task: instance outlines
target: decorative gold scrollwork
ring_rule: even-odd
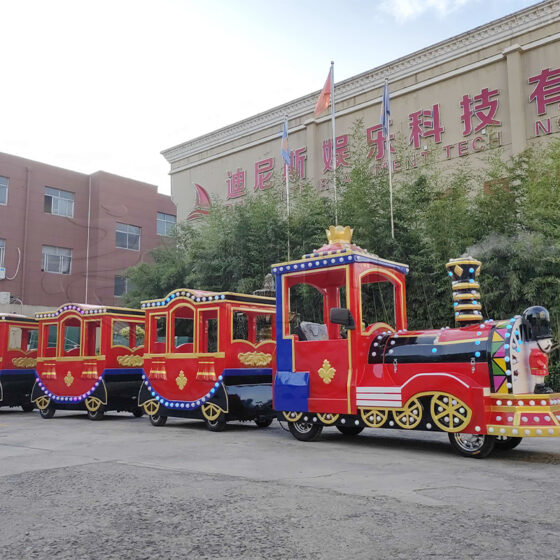
[[[64,381],[67,387],[70,387],[72,384],[74,380],[74,378],[71,373],[69,370],[64,378]]]
[[[321,378],[325,384],[330,384],[335,375],[336,371],[331,365],[329,361],[325,359],[323,363],[321,368],[318,370],[318,374]]]
[[[154,398],[143,403],[143,407],[147,415],[150,416],[156,415],[159,410],[160,406],[160,403],[156,400]]]
[[[249,366],[258,367],[262,367],[268,365],[272,359],[272,355],[267,353],[259,352],[248,352],[244,353],[239,353],[238,358],[242,364]]]
[[[37,362],[35,358],[27,357],[19,357],[17,358],[13,358],[12,361],[13,365],[17,368],[25,368],[29,369],[37,367],[36,366]]]
[[[214,422],[219,418],[220,414],[224,412],[223,409],[214,403],[207,403],[202,406],[202,412],[205,418],[210,422]]]
[[[47,409],[50,403],[50,398],[47,397],[43,395],[38,398],[35,401],[36,406],[41,410],[43,410]]]
[[[185,375],[183,370],[181,370],[179,374],[176,378],[176,383],[179,389],[183,390],[187,383],[187,378]]]
[[[143,356],[131,355],[122,355],[117,357],[117,360],[119,364],[125,367],[141,367],[144,362]]]
[[[96,412],[102,406],[103,402],[99,398],[95,397],[89,397],[85,399],[85,405],[88,411],[92,412]]]

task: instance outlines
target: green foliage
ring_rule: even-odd
[[[530,305],[541,304],[550,311],[556,337],[560,331],[560,141],[550,142],[544,147],[531,149],[505,162],[498,151],[490,152],[485,169],[476,172],[463,162],[445,174],[428,156],[427,163],[394,175],[394,214],[395,238],[391,238],[388,174],[375,167],[368,156],[369,148],[363,140],[363,123],[356,122],[352,136],[350,166],[344,173],[337,171],[338,199],[338,222],[353,227],[355,243],[383,257],[410,265],[407,281],[408,325],[409,329],[439,327],[453,324],[451,288],[445,269],[446,261],[467,253],[482,261],[481,286],[484,316],[494,318],[506,318],[520,313]],[[309,183],[292,179],[289,216],[287,211],[283,181],[279,177],[268,191],[248,197],[231,207],[215,199],[212,214],[196,223],[181,223],[175,231],[176,248],[161,248],[154,251],[154,264],[140,264],[127,272],[135,287],[127,296],[126,303],[135,306],[143,299],[162,297],[177,287],[250,292],[260,287],[272,263],[288,260],[288,246],[292,260],[325,244],[324,229],[335,222],[334,198],[322,195]],[[312,298],[303,291],[292,305],[303,313],[314,313]],[[557,350],[551,359],[552,383],[560,390],[560,357]],[[402,145],[395,156],[403,161],[411,158]]]

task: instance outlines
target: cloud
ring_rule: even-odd
[[[464,6],[473,2],[470,0],[424,0],[421,2],[418,0],[382,0],[381,5],[381,9],[392,16],[400,23],[415,19],[427,12],[435,12],[436,17],[443,18],[458,10]]]

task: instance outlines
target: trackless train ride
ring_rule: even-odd
[[[138,416],[145,412],[154,426],[163,426],[169,416],[202,419],[211,431],[221,431],[229,420],[254,421],[259,427],[267,427],[275,417],[286,421],[294,438],[311,442],[329,425],[351,437],[367,427],[447,432],[453,449],[465,456],[483,458],[495,448],[514,449],[524,437],[560,437],[560,393],[554,393],[544,384],[552,342],[548,310],[537,305],[503,321],[482,318],[478,281],[481,263],[470,257],[451,260],[446,266],[452,283],[456,328],[407,330],[405,278],[408,266],[381,258],[351,243],[352,229],[332,225],[327,232],[328,244],[298,260],[272,265],[276,297],[179,289],[164,298],[143,302],[141,310],[68,304],[51,313],[37,314],[37,321],[19,316],[0,315],[0,393],[0,405],[31,407],[36,405],[44,418],[51,418],[57,409],[85,410],[91,419],[101,419],[105,410],[126,410]],[[37,351],[29,341],[38,333]]]

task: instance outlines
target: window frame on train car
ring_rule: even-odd
[[[331,267],[284,274],[282,277],[282,297],[283,301],[282,310],[282,331],[281,336],[285,339],[293,339],[296,334],[291,332],[290,320],[291,306],[290,289],[297,285],[308,285],[314,288],[323,295],[323,324],[327,326],[328,338],[325,340],[336,340],[343,338],[340,325],[337,325],[330,322],[330,309],[334,307],[338,307],[342,306],[350,309],[351,302],[350,291],[351,274],[349,265],[336,265]],[[321,282],[308,282],[309,279],[315,277],[319,278],[331,275],[335,272],[344,276],[344,281],[339,283],[334,283],[337,291],[336,300],[332,306],[328,307],[328,297],[326,291],[327,282],[323,282],[321,288]],[[339,336],[331,337],[331,331],[336,330],[330,326],[333,325],[337,330]],[[342,292],[345,296],[345,306],[340,300]],[[307,342],[300,339],[299,342]]]
[[[197,308],[197,327],[195,331],[195,336],[196,344],[195,349],[197,354],[214,355],[220,353],[221,344],[220,335],[220,318],[221,308],[218,306],[213,306],[211,307]],[[204,321],[204,314],[210,312],[215,312],[216,316],[206,320],[216,320],[216,350],[212,351],[205,349],[201,349],[202,341],[202,337],[204,333],[203,327]]]
[[[144,327],[144,321],[140,321],[129,318],[125,318],[121,317],[117,318],[111,318],[111,328],[110,347],[115,348],[119,347],[134,351],[144,346],[145,344],[145,329],[144,332],[144,339],[143,344],[138,344],[138,327]],[[129,328],[128,341],[128,345],[118,343],[115,344],[115,323],[122,323],[126,325],[121,328]],[[135,345],[131,345],[131,339],[134,339]],[[130,332],[134,325],[134,333]],[[123,339],[126,336],[121,335]]]
[[[248,343],[256,347],[268,342],[274,342],[275,316],[275,309],[265,310],[262,308],[253,308],[241,306],[231,306],[230,331],[230,342],[232,343],[241,342]],[[234,322],[236,313],[241,313],[247,315],[248,312],[254,315],[255,323],[255,340],[254,342],[248,338],[247,339],[239,338],[234,338],[235,330]],[[271,337],[258,341],[258,327],[257,322],[259,316],[270,316],[271,333]],[[248,331],[248,337],[249,335],[249,329]]]
[[[170,309],[168,310],[167,317],[167,352],[173,354],[181,354],[188,355],[196,353],[197,343],[197,307],[186,301],[181,301]],[[176,341],[176,330],[177,320],[189,320],[192,327],[192,341],[187,341],[177,346]],[[188,309],[192,317],[188,316],[184,317],[176,314],[184,309]],[[187,344],[193,345],[191,351],[180,350],[180,347]]]
[[[83,334],[83,322],[81,318],[71,314],[72,315],[65,316],[59,323],[60,352],[59,355],[65,357],[76,357],[82,355],[83,342],[82,338]],[[71,348],[67,349],[67,340],[73,340],[66,337],[67,329],[74,329],[78,327],[78,344]],[[78,350],[77,354],[69,354],[77,349]],[[67,323],[78,323],[76,324],[69,324]]]

